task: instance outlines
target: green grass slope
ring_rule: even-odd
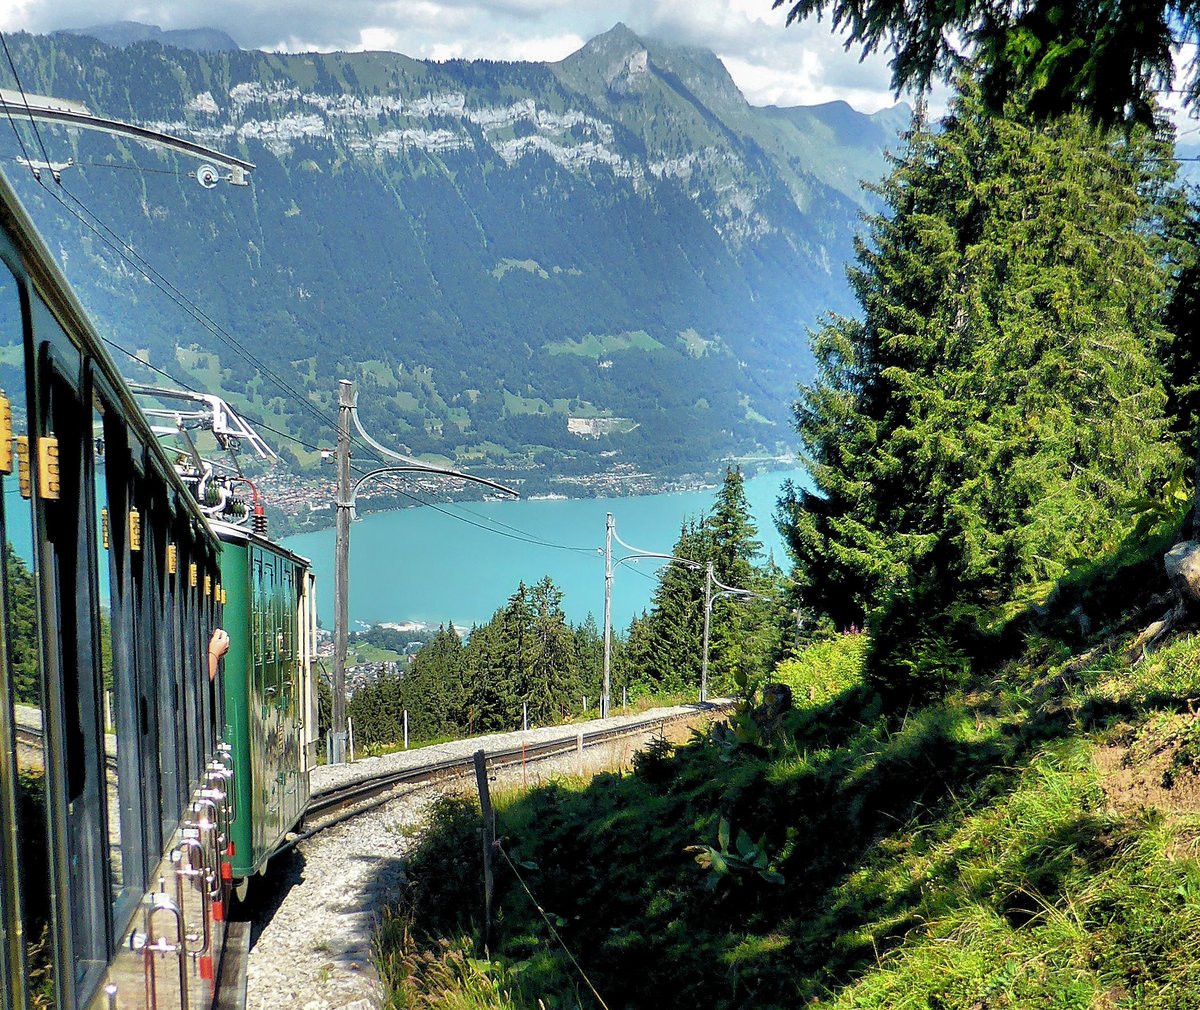
[[[443,805],[412,864],[410,893],[381,935],[381,963],[394,1007],[599,1007],[586,977],[608,1007],[834,1007],[994,1010],[1007,1007],[1176,1008],[1200,1006],[1200,764],[1200,638],[1183,634],[1144,656],[1127,656],[1129,633],[1110,633],[1083,646],[1032,635],[1025,651],[938,703],[887,716],[860,682],[865,639],[852,635],[816,643],[776,674],[791,687],[796,706],[784,716],[746,706],[726,724],[678,749],[657,746],[638,758],[629,773],[602,775],[585,786],[559,785],[501,798],[493,959],[479,959],[480,860],[477,808],[461,800]]]

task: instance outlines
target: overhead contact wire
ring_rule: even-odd
[[[134,248],[123,240],[81,200],[57,178],[56,185],[83,213],[72,208],[39,177],[35,177],[44,190],[52,195],[58,203],[106,245],[137,269],[173,302],[261,372],[318,420],[336,430],[336,423],[298,390],[253,355]],[[594,549],[555,543],[531,536],[525,531],[498,520],[492,520],[466,509],[478,522],[443,508],[431,501],[386,481],[386,485],[410,500],[491,534],[546,548],[591,554]],[[31,109],[4,34],[0,31],[0,37],[10,69],[29,114],[30,122],[46,163],[50,164],[49,156]],[[162,369],[142,359],[110,339],[104,338],[106,342],[142,365],[193,392],[199,391]],[[6,114],[26,160],[30,162],[29,153],[10,111],[6,109]],[[289,439],[311,451],[323,451],[261,422],[254,422],[278,435]],[[351,433],[351,442],[377,458],[373,449]],[[182,173],[161,172],[178,176]],[[513,531],[507,533],[498,527]]]

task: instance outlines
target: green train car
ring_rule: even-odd
[[[222,543],[220,560],[225,626],[231,641],[224,663],[223,681],[225,737],[232,747],[232,875],[243,898],[250,876],[264,872],[269,859],[303,818],[309,795],[309,773],[316,761],[318,734],[317,695],[313,667],[316,621],[314,582],[309,562],[243,527],[215,522],[210,524]]]

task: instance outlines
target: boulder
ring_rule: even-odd
[[[1200,603],[1200,541],[1188,540],[1176,544],[1164,555],[1164,563],[1167,575],[1172,587],[1181,598],[1192,603]]]

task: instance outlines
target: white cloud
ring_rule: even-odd
[[[894,104],[885,59],[877,54],[860,63],[857,52],[844,52],[841,38],[830,33],[827,20],[785,27],[786,11],[771,9],[771,0],[337,0],[209,0],[202,13],[194,2],[157,0],[130,5],[127,0],[0,0],[0,29],[42,31],[122,20],[139,20],[168,29],[207,26],[223,29],[245,47],[273,50],[389,50],[424,59],[560,60],[620,20],[642,36],[711,49],[721,55],[733,78],[753,104],[813,104],[842,98],[865,112]]]

